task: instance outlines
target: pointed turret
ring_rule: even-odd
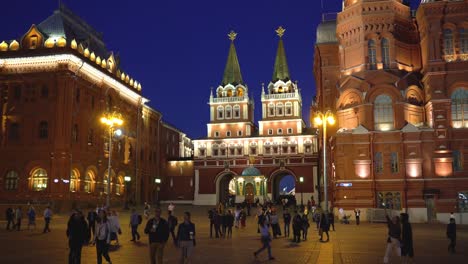
[[[221,85],[224,86],[228,84],[236,85],[240,84],[244,84],[243,82],[238,59],[235,46],[234,43],[234,39],[235,41],[237,35],[238,34],[233,31],[231,31],[228,35],[231,42],[228,56],[223,78],[222,83]]]
[[[273,75],[272,80],[273,83],[279,80],[286,82],[290,80],[290,76],[285,52],[282,37],[284,34],[285,30],[284,28],[280,26],[276,31],[276,32],[279,37],[279,42],[276,56]]]

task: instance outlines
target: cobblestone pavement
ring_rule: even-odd
[[[299,263],[332,263],[336,264],[367,263],[382,263],[383,255],[386,244],[386,226],[382,224],[373,224],[363,223],[359,226],[336,224],[336,232],[330,232],[330,243],[320,243],[312,221],[309,231],[309,240],[296,245],[284,238],[275,239],[272,244],[275,261],[267,261],[266,252],[262,253],[256,261],[253,257],[253,251],[260,247],[260,241],[256,229],[256,223],[254,217],[249,217],[246,229],[233,229],[233,239],[210,239],[207,215],[208,207],[181,206],[177,205],[175,212],[181,222],[183,210],[188,210],[192,212],[192,219],[197,228],[197,246],[195,250],[194,263]],[[51,225],[52,232],[45,234],[41,233],[43,225],[42,219],[38,219],[36,230],[32,231],[23,230],[19,232],[0,229],[0,259],[2,264],[30,263],[67,263],[68,248],[65,234],[67,215],[58,215],[53,218]],[[445,225],[431,224],[413,224],[416,263],[466,263],[468,256],[468,227],[459,227],[458,231],[457,248],[457,255],[448,255],[447,250],[448,241],[445,237]],[[130,242],[130,231],[128,226],[129,211],[121,211],[120,218],[123,233],[120,237],[120,246],[114,246],[110,253],[113,264],[126,263],[149,263],[148,258],[147,237],[143,235],[141,241],[136,243]],[[167,243],[164,258],[164,263],[177,263],[179,253],[172,243]],[[96,263],[96,251],[94,247],[84,246],[81,259],[83,264]],[[0,225],[4,226],[5,222],[0,220]],[[142,226],[138,230],[143,233]],[[399,263],[395,260],[391,263]]]

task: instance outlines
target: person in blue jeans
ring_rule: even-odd
[[[267,249],[268,251],[268,256],[269,260],[273,260],[276,259],[272,256],[271,251],[271,244],[270,246],[271,241],[271,237],[269,233],[269,228],[266,222],[267,222],[265,218],[264,218],[260,226],[261,240],[261,241],[263,245],[260,249],[254,252],[254,257],[257,258],[258,254],[260,254],[263,250]]]
[[[140,235],[138,232],[138,225],[140,224],[140,220],[141,220],[135,209],[133,207],[132,212],[132,213],[130,217],[130,224],[129,224],[131,228],[132,240],[129,241],[132,241],[140,240]]]

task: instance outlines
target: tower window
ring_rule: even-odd
[[[283,133],[283,129],[279,128],[277,131],[278,136],[279,135],[282,135]]]
[[[369,67],[371,70],[375,70],[376,68],[376,48],[375,41],[373,40],[369,40],[368,43],[368,53],[369,63]]]
[[[384,94],[380,94],[375,100],[374,105],[374,123],[375,129],[381,131],[385,131],[392,130],[394,126],[394,118],[392,100],[390,96]]]
[[[225,111],[225,118],[227,119],[231,119],[232,107],[230,106],[226,106]]]
[[[276,106],[276,110],[277,110],[276,112],[277,116],[283,116],[283,105],[282,103],[278,103]]]
[[[235,105],[233,109],[233,116],[235,119],[240,118],[240,107],[239,105]]]
[[[226,134],[227,137],[231,137],[231,131],[227,131]]]
[[[390,66],[390,58],[389,45],[389,41],[387,38],[383,38],[381,42],[382,48],[382,61],[384,69],[388,69]]]
[[[443,35],[444,41],[443,40],[444,46],[444,54],[447,55],[453,55],[454,53],[454,46],[453,39],[454,41],[453,31],[450,29],[446,29],[443,31]]]
[[[275,116],[275,107],[273,103],[269,103],[271,104],[268,104],[268,116],[273,117],[271,116]]]
[[[218,112],[217,117],[219,119],[224,119],[224,107],[220,106],[217,108],[217,114]]]
[[[242,136],[243,132],[242,134],[242,130],[239,130],[237,133],[238,136]]]
[[[285,115],[289,116],[292,115],[292,104],[289,102],[285,104]]]
[[[268,129],[268,135],[273,135],[273,130],[272,129]]]
[[[39,128],[39,138],[42,139],[47,139],[48,137],[48,123],[46,121],[42,121],[41,123],[40,121]]]
[[[219,137],[219,132],[217,131],[214,132],[214,137]]]
[[[460,89],[455,90],[451,97],[451,111],[452,127],[455,128],[468,128],[468,90],[463,88],[458,88]]]
[[[287,134],[292,134],[293,133],[293,129],[292,128],[288,128],[287,130]]]

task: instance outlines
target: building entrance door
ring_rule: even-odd
[[[436,212],[434,196],[426,196],[425,198],[425,202],[427,210],[427,214],[428,222],[430,223],[436,220]]]
[[[253,203],[254,201],[254,187],[252,183],[247,183],[245,187],[245,201],[248,203]]]

